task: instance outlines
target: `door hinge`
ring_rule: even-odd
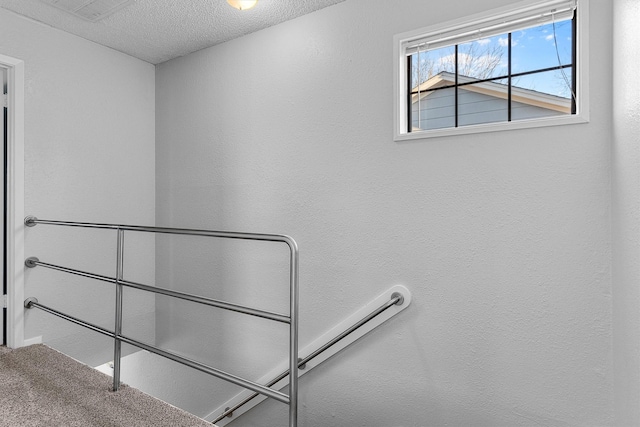
[[[3,93],[2,98],[0,101],[2,105],[2,107],[8,108],[8,94],[4,94]]]
[[[3,295],[2,296],[2,308],[6,308],[8,307],[7,302],[8,302],[7,295],[5,294]]]

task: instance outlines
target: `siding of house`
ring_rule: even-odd
[[[452,87],[432,92],[422,98],[419,107],[417,102],[412,105],[412,126],[425,130],[451,127],[455,125],[454,119],[455,111],[455,91]],[[498,98],[488,95],[469,91],[461,89],[459,93],[459,126],[507,121],[507,100]],[[513,101],[512,106],[512,120],[547,117],[562,114],[556,111]],[[417,114],[420,107],[420,115]]]

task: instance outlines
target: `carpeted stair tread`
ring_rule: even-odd
[[[125,427],[167,426],[176,427],[212,427],[212,424],[135,389],[123,384],[118,392],[111,392],[112,378],[100,372],[42,344],[11,350],[0,348],[0,426],[27,426],[32,427],[43,426],[90,427],[94,426]]]

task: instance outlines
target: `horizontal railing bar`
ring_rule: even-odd
[[[122,341],[172,360],[200,371],[227,381],[237,385],[267,396],[286,404],[290,402],[289,396],[281,392],[274,390],[262,385],[223,371],[177,355],[173,353],[143,343],[123,336],[118,336]]]
[[[120,224],[95,223],[63,221],[41,219],[31,216],[27,216],[24,221],[25,225],[30,226],[34,226],[38,224],[42,224],[66,226],[77,227],[103,229],[118,229],[128,231],[149,232],[153,233],[185,235],[226,238],[265,241],[274,241],[287,243],[292,249],[298,246],[292,238],[286,235],[278,234],[236,232],[177,228],[146,226],[140,226]]]
[[[313,352],[304,358],[301,358],[298,363],[298,367],[302,367],[319,355],[337,343],[362,326],[394,305],[398,304],[402,304],[403,298],[401,294],[394,293],[389,301],[386,302],[359,321]],[[236,405],[225,410],[219,417],[212,421],[214,424],[222,420],[258,396],[258,393],[254,393]],[[289,368],[266,384],[267,387],[271,387],[289,375]]]
[[[110,277],[97,274],[74,269],[66,267],[48,263],[40,261],[36,258],[32,257],[25,262],[30,266],[40,266],[51,269],[63,272],[80,276],[97,280],[112,283],[117,283],[116,279]]]
[[[273,390],[266,386],[242,378],[237,376],[176,354],[122,335],[117,335],[113,332],[90,323],[66,314],[41,304],[34,298],[28,298],[25,302],[25,307],[30,308],[35,307],[84,327],[119,340],[126,343],[148,351],[216,377],[267,396],[286,404],[289,404],[290,400],[289,396],[281,392]]]
[[[31,309],[29,308],[35,307],[66,320],[94,331],[110,337],[115,339],[115,334],[111,331],[93,324],[86,322],[74,317],[58,311],[47,306],[40,304],[36,298],[28,298],[25,302],[25,308]]]
[[[223,309],[288,324],[290,323],[290,317],[280,314],[268,311],[260,310],[231,303],[191,294],[181,292],[159,287],[151,286],[124,280],[118,281],[114,278],[97,274],[43,262],[31,256],[26,262],[30,266],[40,266],[75,275],[111,283],[117,283],[132,288],[168,296]]]
[[[156,293],[185,300],[236,312],[288,324],[290,323],[290,318],[285,315],[251,308],[218,300],[180,292],[162,288],[158,288],[151,286],[123,280],[118,282],[124,286]]]

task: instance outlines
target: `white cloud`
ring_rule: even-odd
[[[554,39],[554,34],[550,34],[546,36],[545,35],[545,40],[550,41]]]
[[[508,45],[508,38],[499,38],[498,41],[499,45],[503,47],[509,46]]]
[[[435,60],[434,68],[438,70],[453,70],[455,67],[455,55],[446,55]]]
[[[481,39],[476,41],[477,43],[481,45],[485,45],[491,43],[491,39],[489,38],[484,38],[486,39]]]

